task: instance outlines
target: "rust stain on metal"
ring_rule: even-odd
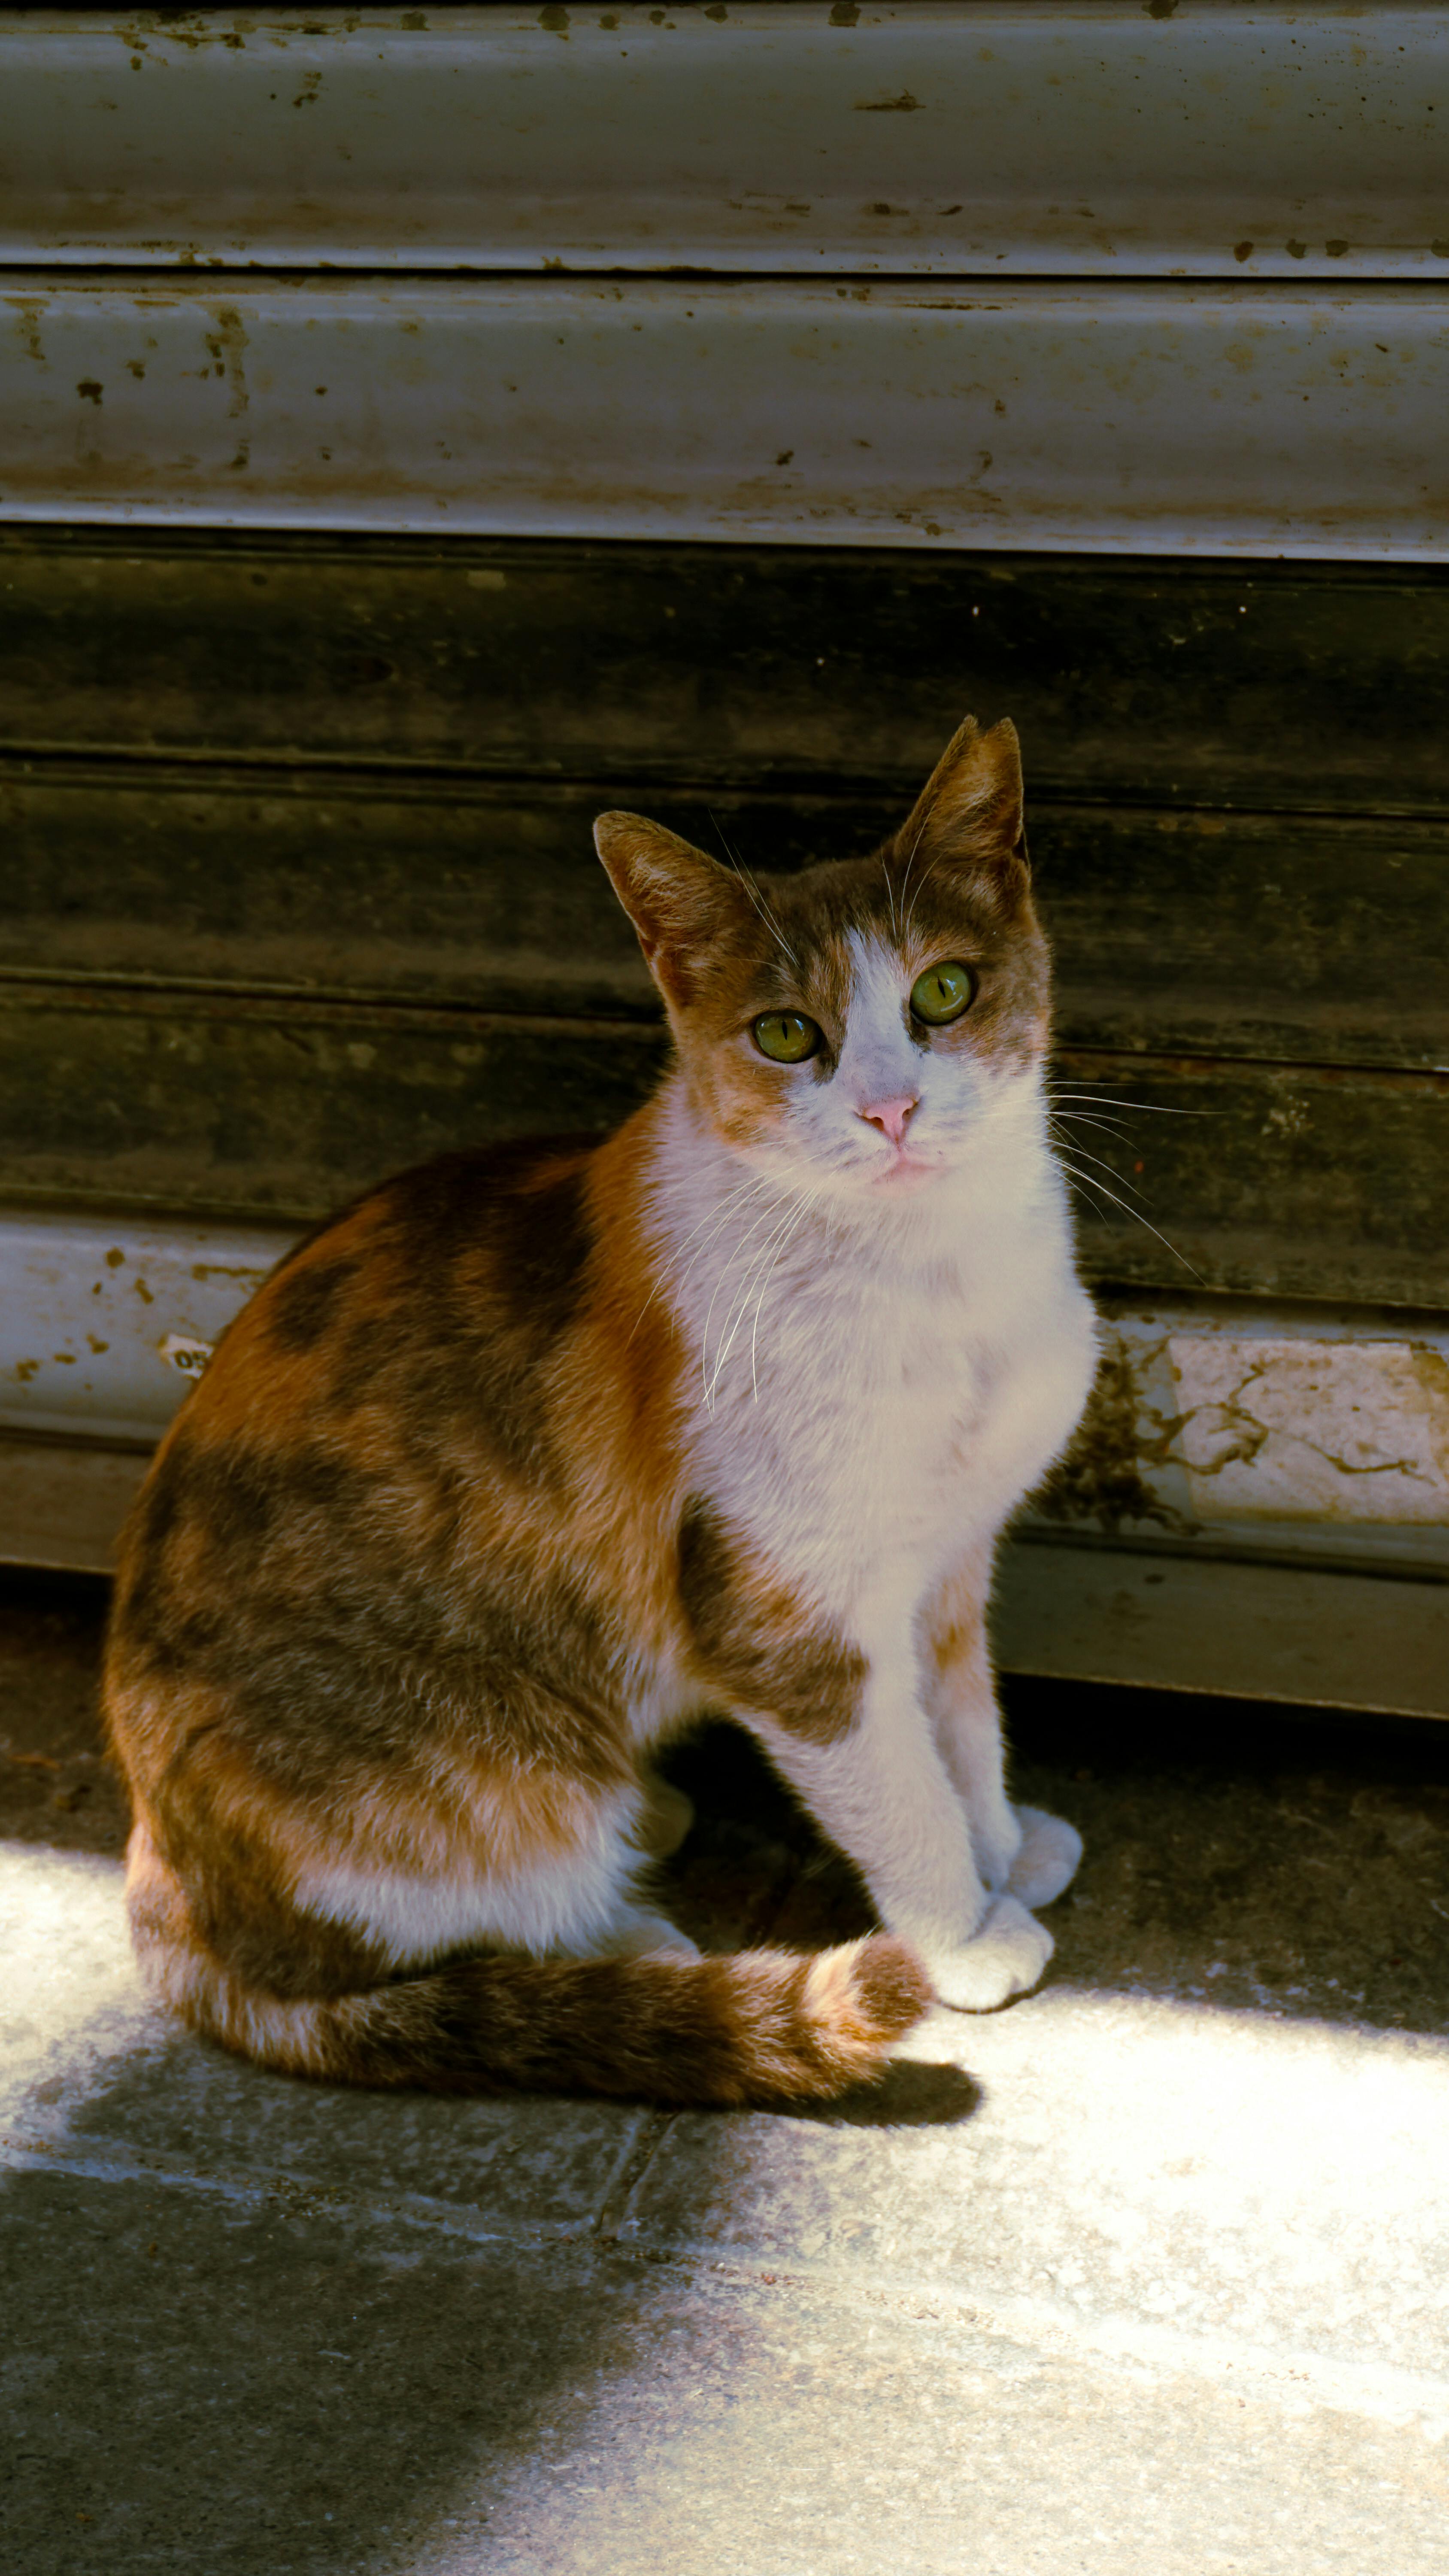
[[[1198,1525],[1155,1491],[1146,1471],[1165,1468],[1173,1459],[1173,1444],[1183,1429],[1183,1416],[1148,1409],[1146,1424],[1140,1380],[1151,1353],[1131,1348],[1115,1335],[1108,1340],[1085,1414],[1064,1457],[1030,1501],[1035,1514],[1058,1523],[1092,1522],[1107,1532],[1117,1532],[1125,1522],[1152,1523],[1175,1535],[1194,1535]],[[1166,1348],[1166,1335],[1156,1347],[1159,1352]]]
[[[204,335],[218,376],[230,375],[230,394],[227,417],[237,419],[247,411],[249,397],[245,366],[248,335],[237,307],[231,303],[213,307],[217,329]]]
[[[47,309],[49,298],[42,296],[12,296],[7,299],[15,315],[15,330],[25,354],[37,363],[46,364],[46,354],[40,335],[41,320]]]

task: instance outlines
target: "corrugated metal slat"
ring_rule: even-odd
[[[39,274],[6,281],[0,310],[0,511],[5,517],[848,544],[1424,558],[1443,554],[1449,530],[1449,284],[1348,289],[1020,284],[991,292],[881,284],[321,280],[63,280]]]
[[[1442,128],[1449,119],[1449,19],[1439,6],[1251,6],[1236,0],[1181,0],[1159,13],[1123,0],[914,0],[914,5],[613,6],[582,7],[284,12],[125,16],[34,11],[0,16],[0,259],[20,261],[518,268],[687,268],[746,272],[1377,277],[1440,273],[1449,250]]]

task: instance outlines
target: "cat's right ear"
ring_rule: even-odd
[[[749,918],[748,899],[737,877],[669,829],[626,811],[609,811],[594,822],[595,846],[621,903],[633,921],[647,965],[667,1000],[685,1008],[694,994],[699,970],[722,940]]]

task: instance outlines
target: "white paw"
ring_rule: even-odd
[[[927,1963],[940,2001],[960,2011],[991,2011],[1036,1984],[1053,1954],[1054,1944],[1050,1935],[1014,1895],[1008,1894],[995,1899],[974,1939],[950,1952],[927,1952]]]
[[[1062,1893],[1075,1874],[1084,1851],[1081,1836],[1069,1822],[1029,1807],[1018,1807],[1015,1812],[1022,1831],[1022,1841],[1006,1881],[1011,1893],[1030,1909],[1047,1905]]]
[[[632,1907],[620,1912],[598,1945],[598,1956],[631,1957],[666,1951],[689,1957],[702,1956],[698,1946],[663,1915],[642,1907]]]
[[[993,1894],[1004,1893],[1012,1883],[1015,1864],[1022,1842],[1022,1832],[1019,1812],[1002,1800],[989,1828],[975,1815],[971,1815],[970,1826],[973,1854],[982,1885]]]

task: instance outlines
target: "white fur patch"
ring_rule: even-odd
[[[927,1677],[919,1655],[945,1584],[964,1579],[966,1609],[981,1613],[1000,1526],[1059,1451],[1076,1423],[1096,1366],[1096,1319],[1075,1272],[1066,1185],[1050,1148],[1041,1073],[997,1073],[966,1050],[921,1048],[906,1021],[906,961],[884,940],[856,937],[846,1031],[835,1071],[823,1080],[803,1067],[775,1135],[762,1147],[736,1152],[695,1119],[681,1085],[666,1099],[654,1213],[667,1296],[692,1359],[689,1480],[814,1616],[855,1646],[867,1668],[855,1721],[845,1736],[816,1740],[782,1729],[768,1709],[742,1711],[829,1833],[860,1863],[887,1925],[920,1947],[949,2000],[981,2007],[1029,1984],[1050,1955],[1050,1939],[1006,1888],[1022,1835],[1003,1786],[998,1721],[984,1646]],[[910,1189],[895,1187],[896,1149],[862,1109],[914,1094],[907,1149],[927,1170]]]
[[[522,1950],[532,1955],[582,1956],[602,1952],[635,1919],[631,1884],[641,1858],[627,1840],[638,1803],[618,1801],[596,1809],[592,1835],[564,1852],[505,1872],[460,1868],[407,1871],[395,1866],[373,1869],[338,1864],[308,1872],[296,1887],[296,1901],[311,1913],[351,1929],[381,1949],[394,1967],[416,1966],[454,1951],[490,1945]]]

